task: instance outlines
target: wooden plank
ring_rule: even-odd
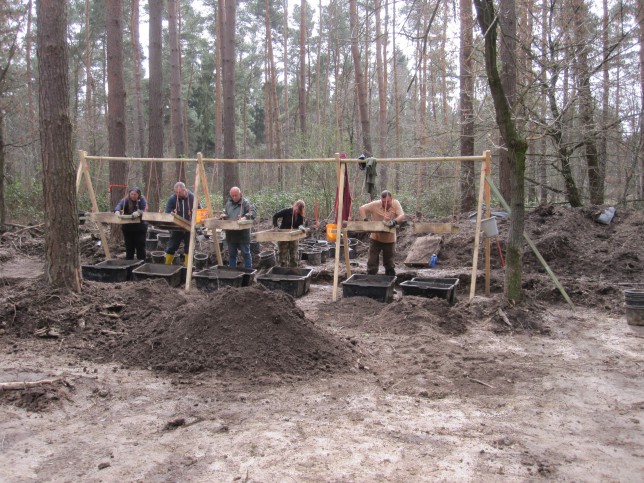
[[[407,266],[421,266],[426,267],[429,265],[431,254],[440,254],[441,246],[443,241],[442,236],[432,235],[426,235],[416,239],[409,250],[406,258],[403,263]]]
[[[203,221],[204,226],[213,230],[219,229],[228,230],[245,230],[250,229],[253,225],[253,220],[223,220],[216,218],[209,218]]]
[[[197,169],[195,174],[194,195],[194,203],[192,211],[192,216],[190,222],[190,228],[189,247],[186,254],[187,260],[186,269],[187,267],[185,286],[186,293],[190,290],[192,275],[196,238],[196,224],[199,202],[199,192],[201,176],[201,172]],[[202,155],[198,152],[198,157],[200,164]]]
[[[481,168],[479,191],[477,209],[477,215],[475,233],[475,237],[472,269],[470,289],[469,302],[472,302],[475,294],[477,269],[481,227],[483,198],[484,194],[485,178],[485,170]]]
[[[173,230],[180,230],[189,231],[191,230],[189,221],[173,213],[165,213],[143,212],[142,219],[152,225],[166,229]]]
[[[141,223],[141,217],[134,217],[131,215],[119,215],[113,212],[100,212],[96,213],[92,212],[86,212],[86,219],[90,221],[99,223],[118,224],[132,224]]]
[[[86,152],[81,150],[79,154],[80,166],[83,172],[83,176],[85,180],[92,205],[93,212],[98,213],[99,211],[97,202],[91,179],[88,165],[86,161]],[[111,255],[108,243],[107,238],[100,223],[98,223],[97,226],[101,240],[102,247],[105,253],[106,259],[111,259]]]
[[[346,164],[340,162],[340,156],[337,152],[335,156],[337,164],[338,188],[337,192],[338,201],[336,225],[342,228],[342,217],[344,193],[344,183]],[[334,265],[334,274],[332,294],[333,303],[337,301],[337,295],[339,279],[340,242],[341,238],[340,236],[336,236],[336,245]],[[347,265],[347,269],[350,270],[348,256],[346,261]],[[347,272],[347,277],[349,277],[350,271]]]
[[[413,228],[414,234],[422,234],[426,233],[443,234],[457,233],[460,230],[458,226],[453,225],[450,223],[442,223],[422,222],[418,222],[413,224]]]
[[[346,231],[351,232],[381,232],[394,233],[397,229],[394,227],[389,227],[385,225],[382,221],[347,221]]]
[[[306,233],[300,230],[271,230],[263,231],[252,233],[251,237],[253,241],[261,242],[284,241],[293,241],[302,239],[307,237]]]

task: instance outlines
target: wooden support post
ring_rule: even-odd
[[[204,186],[204,191],[206,203],[207,214],[207,218],[212,218],[213,216],[212,202],[211,202],[207,177],[204,166],[202,153],[200,151],[197,155],[197,169],[198,171]],[[212,241],[217,260],[217,265],[223,265],[222,257],[216,230],[213,230],[213,236]]]
[[[200,170],[197,168],[195,177],[194,198],[194,204],[192,209],[192,213],[190,229],[190,237],[188,253],[185,255],[188,257],[185,290],[189,291],[191,283],[196,235],[196,226],[197,212],[199,204],[199,188],[201,176]],[[202,155],[198,152],[198,156]],[[189,205],[189,198],[188,203]]]
[[[469,301],[471,302],[474,296],[476,287],[476,280],[478,260],[478,255],[480,239],[482,212],[482,207],[485,182],[485,169],[483,165],[481,165],[480,174],[480,180],[478,201],[477,208],[477,214],[474,249],[470,289]]]
[[[333,302],[337,301],[337,294],[339,274],[340,242],[343,221],[342,216],[344,183],[346,164],[340,162],[340,157],[339,153],[335,153],[339,177],[337,186],[338,188],[337,194],[338,198],[338,209],[336,223],[336,244],[334,268],[334,279],[332,297]]]
[[[79,170],[82,170],[92,205],[93,212],[98,213],[99,210],[94,190],[92,184],[88,165],[85,157],[87,153],[81,150],[79,153]],[[99,234],[106,259],[110,259],[111,256],[106,236],[101,224],[97,223]],[[77,187],[78,185],[78,176],[77,178]]]
[[[491,250],[491,241],[489,237],[486,237],[485,242],[485,294],[488,298],[491,294],[490,286],[491,276],[490,256]],[[488,150],[483,153],[485,160],[481,167],[482,171],[484,168],[486,177],[490,175],[491,167],[491,151]],[[486,218],[490,218],[491,214],[490,197],[490,187],[486,180],[485,185]]]
[[[342,231],[344,243],[343,242],[344,257],[345,259],[346,275],[348,279],[351,275],[350,260],[349,255],[348,234],[348,230],[344,229]]]

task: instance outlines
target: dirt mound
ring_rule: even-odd
[[[47,289],[44,281],[15,286],[11,295],[0,300],[0,309],[5,329],[23,337],[38,336],[58,340],[64,337],[65,346],[87,359],[102,362],[122,361],[125,365],[175,372],[191,373],[209,370],[256,379],[276,374],[299,378],[306,374],[337,372],[353,368],[354,348],[349,342],[334,338],[307,319],[289,295],[257,288],[226,288],[210,294],[193,291],[188,294],[181,290],[169,288],[164,281],[112,284],[85,282],[81,294],[64,294]]]
[[[365,297],[354,297],[342,299],[335,310],[344,320],[343,327],[355,329],[359,328],[369,333],[388,334],[414,334],[425,330],[430,327],[441,333],[448,334],[459,334],[467,331],[467,313],[457,305],[451,307],[446,300],[435,298],[430,299],[422,297],[406,296],[389,304],[381,303]]]
[[[235,289],[227,287],[209,295],[189,298],[175,310],[147,320],[132,320],[121,342],[113,347],[111,356],[132,365],[176,372],[197,372],[211,369],[223,373],[242,375],[254,379],[274,374],[295,376],[307,374],[341,371],[351,367],[351,347],[348,343],[335,340],[308,320],[289,295],[256,288]]]

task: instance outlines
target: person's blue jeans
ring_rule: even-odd
[[[229,267],[237,267],[237,254],[238,250],[242,251],[244,262],[244,267],[248,269],[252,268],[252,259],[250,251],[250,242],[232,243],[228,241],[229,263]]]

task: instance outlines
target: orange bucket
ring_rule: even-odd
[[[207,209],[197,209],[196,223],[199,224],[203,222],[207,217]]]
[[[337,224],[327,224],[326,227],[327,236],[327,240],[330,242],[335,242],[337,238]]]

